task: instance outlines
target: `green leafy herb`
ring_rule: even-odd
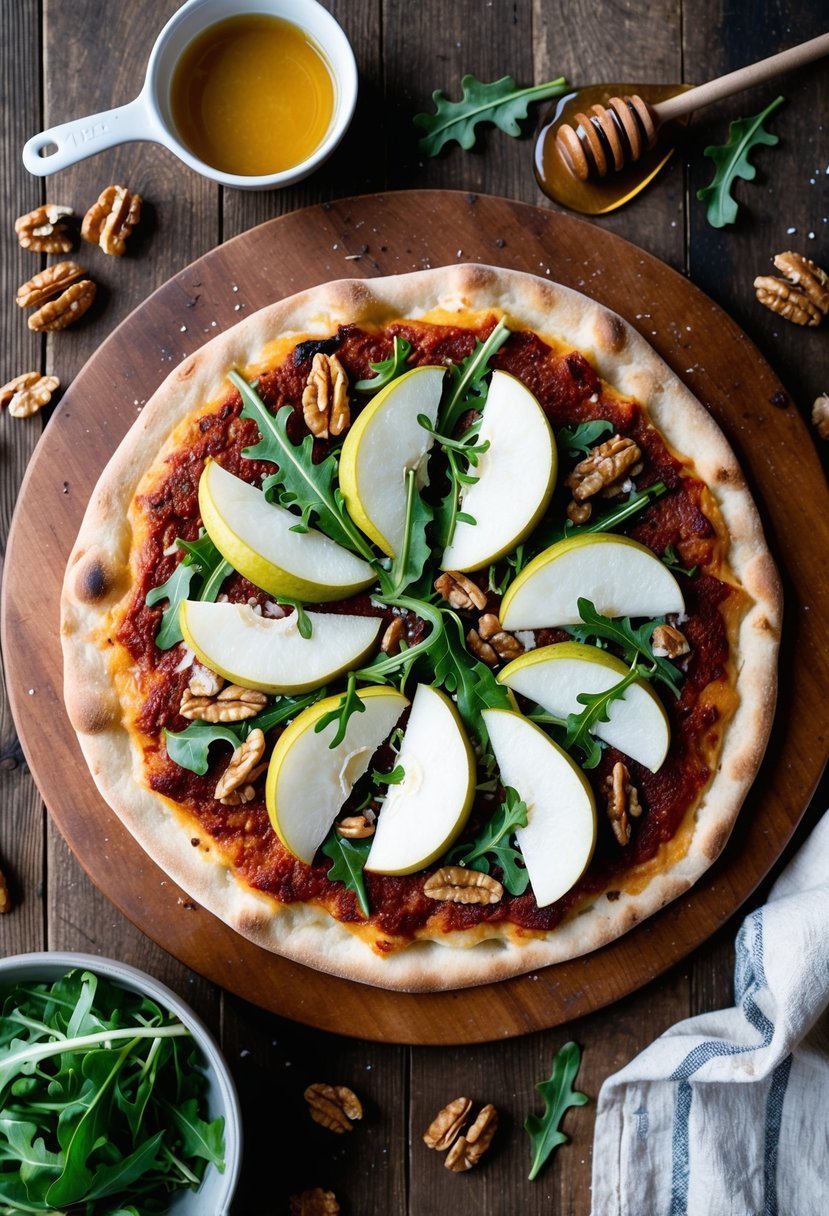
[[[561,427],[556,434],[557,443],[559,450],[564,449],[564,454],[569,458],[587,455],[596,444],[605,434],[612,433],[614,429],[613,425],[610,421],[603,419],[597,419],[575,425],[571,427]]]
[[[523,1125],[531,1140],[532,1162],[529,1179],[534,1180],[555,1148],[568,1142],[569,1137],[560,1130],[561,1120],[569,1108],[586,1104],[589,1100],[588,1096],[572,1088],[579,1068],[581,1059],[581,1051],[577,1044],[571,1041],[563,1045],[554,1057],[551,1076],[548,1080],[537,1083],[535,1087],[544,1100],[545,1110],[542,1116],[530,1115]]]
[[[464,412],[469,409],[481,410],[485,403],[488,387],[489,361],[498,351],[510,335],[505,319],[501,318],[483,343],[477,338],[472,353],[458,363],[451,365],[449,386],[441,403],[438,415],[438,428],[443,435],[452,436]]]
[[[508,586],[521,571],[526,563],[525,544],[520,544],[517,548],[498,563],[491,564],[488,569],[488,589],[494,594],[503,596]]]
[[[315,733],[320,733],[333,722],[337,722],[337,728],[329,744],[329,749],[334,749],[342,743],[345,737],[349,721],[353,714],[365,712],[365,704],[357,693],[356,684],[357,675],[352,670],[348,677],[347,687],[336,707],[321,716],[314,726]]]
[[[352,840],[342,836],[334,828],[322,846],[322,852],[332,859],[333,863],[327,872],[329,880],[343,882],[348,890],[352,891],[364,916],[369,917],[371,913],[364,878],[364,868],[371,845],[371,838]]]
[[[730,124],[728,142],[723,145],[712,145],[705,148],[703,153],[714,161],[715,173],[711,182],[697,192],[697,199],[707,203],[706,218],[713,227],[721,228],[736,221],[738,213],[738,205],[731,193],[737,179],[752,181],[756,175],[756,169],[749,159],[751,152],[759,146],[775,146],[779,141],[779,137],[765,130],[763,124],[784,101],[784,97],[779,96],[759,114],[751,118],[736,120]]]
[[[401,784],[405,777],[405,771],[402,765],[398,764],[389,772],[382,772],[375,770],[371,770],[371,781],[376,785],[392,785]]]
[[[176,545],[184,551],[184,555],[169,578],[162,584],[148,592],[145,598],[147,606],[152,607],[166,599],[168,603],[163,613],[155,641],[159,649],[167,650],[183,640],[179,619],[180,604],[186,599],[191,598],[214,602],[225,579],[232,571],[231,565],[225,561],[210,539],[202,530],[199,540],[192,542],[177,538]]]
[[[476,142],[476,126],[483,122],[492,123],[509,135],[515,137],[521,135],[520,120],[527,118],[529,104],[562,95],[568,85],[564,77],[532,87],[518,88],[513,77],[508,75],[492,82],[481,82],[472,75],[465,75],[462,80],[462,99],[458,101],[449,100],[440,89],[433,92],[434,114],[420,113],[414,116],[414,124],[424,132],[418,143],[419,150],[426,156],[435,156],[449,142],[455,140],[463,149],[470,150]]]
[[[392,597],[400,595],[420,580],[432,551],[427,530],[434,517],[433,509],[424,499],[417,487],[417,475],[415,469],[407,469],[406,474],[406,504],[404,540],[393,560],[387,580],[388,592]]]
[[[661,559],[664,564],[675,574],[681,574],[689,578],[694,577],[698,570],[698,566],[685,567],[682,562],[673,545],[670,544],[666,546]]]
[[[667,492],[667,486],[660,481],[640,491],[636,491],[626,500],[619,505],[579,526],[568,519],[562,529],[548,530],[538,530],[532,539],[534,552],[541,551],[560,540],[581,534],[612,531],[642,510]]]
[[[209,765],[208,750],[215,742],[227,742],[235,749],[255,729],[260,729],[264,732],[293,719],[300,711],[326,695],[326,689],[322,688],[298,697],[278,697],[273,705],[254,717],[230,726],[199,721],[193,721],[181,732],[164,731],[167,755],[174,763],[199,775],[205,775]]]
[[[615,644],[622,650],[624,659],[633,667],[642,659],[648,668],[639,673],[664,684],[679,698],[682,673],[667,658],[654,656],[651,640],[654,629],[665,621],[661,618],[645,622],[634,629],[629,618],[609,618],[598,612],[589,600],[580,597],[576,603],[584,626],[568,626],[567,631],[579,641],[586,642],[594,638],[600,638]]]
[[[120,988],[90,972],[74,968],[55,982],[19,984],[3,996],[0,1030],[0,1212],[29,1213],[77,1210],[87,1216],[111,1216],[115,1213],[143,1216],[167,1210],[173,1192],[199,1184],[209,1161],[223,1171],[223,1120],[207,1122],[203,1060],[186,1027],[149,998]]]
[[[370,363],[369,367],[376,373],[373,377],[357,380],[353,386],[356,391],[366,393],[374,393],[401,375],[406,369],[406,360],[411,352],[411,344],[406,340],[396,335],[393,340],[393,349],[390,357],[377,363]]]
[[[445,456],[450,487],[442,499],[435,517],[437,528],[437,545],[442,549],[452,542],[456,525],[460,521],[475,524],[475,520],[460,509],[465,488],[479,480],[470,470],[477,467],[480,458],[489,448],[489,442],[476,443],[478,427],[471,427],[457,440],[438,434],[431,426],[428,417],[419,414],[417,422],[433,435],[435,441]]]
[[[504,886],[511,895],[522,895],[530,882],[519,848],[511,841],[516,830],[528,824],[528,809],[514,788],[507,786],[505,790],[505,798],[478,836],[471,842],[456,847],[446,856],[447,863],[461,866],[489,873],[492,864],[498,865],[502,870]]]
[[[241,394],[243,405],[241,416],[252,419],[258,426],[261,437],[260,442],[242,452],[246,458],[268,461],[277,465],[278,473],[267,479],[262,488],[279,487],[279,503],[288,508],[299,508],[301,523],[307,528],[313,515],[316,527],[337,543],[359,554],[363,559],[376,566],[376,557],[369,543],[348,515],[342,494],[337,485],[337,458],[332,452],[318,464],[313,460],[313,437],[308,434],[298,446],[287,435],[288,420],[293,411],[291,406],[284,406],[273,416],[256,391],[236,371],[229,371],[228,377]]]
[[[304,606],[300,601],[281,596],[279,602],[281,606],[288,606],[293,608],[297,618],[297,629],[300,635],[303,639],[308,640],[312,637],[313,631],[312,623],[308,615]]]
[[[589,769],[597,766],[601,758],[601,745],[591,732],[596,723],[609,721],[609,705],[623,696],[627,688],[639,678],[647,674],[646,670],[634,663],[628,672],[617,683],[607,690],[593,694],[583,693],[577,695],[576,700],[586,708],[579,713],[571,713],[566,719],[566,733],[563,744],[566,750],[578,749],[583,756],[583,767]]]

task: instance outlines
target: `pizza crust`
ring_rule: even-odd
[[[123,440],[95,488],[69,561],[60,600],[66,707],[99,792],[147,853],[193,898],[249,940],[312,968],[389,989],[420,991],[458,988],[499,980],[583,955],[611,942],[688,890],[720,855],[762,760],[773,720],[782,607],[780,583],[753,500],[731,447],[709,413],[627,321],[576,291],[524,273],[480,265],[460,265],[371,280],[343,280],[322,285],[263,308],[209,342],[166,377]],[[142,755],[132,741],[112,679],[106,633],[113,612],[129,589],[132,534],[129,507],[147,470],[157,465],[176,427],[227,390],[226,373],[232,366],[251,377],[274,361],[277,346],[288,352],[300,339],[329,336],[342,324],[381,325],[400,318],[451,321],[463,314],[504,313],[509,324],[580,349],[612,387],[638,401],[675,453],[692,453],[696,472],[709,486],[730,535],[729,567],[752,601],[737,634],[739,706],[726,731],[716,775],[686,819],[687,848],[637,890],[600,895],[544,936],[496,925],[497,937],[485,926],[451,940],[423,940],[381,958],[362,937],[311,903],[281,906],[243,886],[206,840],[181,823],[174,805],[142,785]]]

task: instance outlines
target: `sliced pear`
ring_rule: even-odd
[[[292,531],[300,521],[297,516],[277,504],[269,503],[260,490],[230,473],[212,459],[208,459],[199,482],[199,506],[203,524],[208,535],[224,558],[249,581],[272,595],[307,602],[322,602],[345,598],[376,582],[376,574],[368,563],[314,529],[303,532]]]
[[[594,694],[607,691],[628,674],[628,667],[621,660],[595,647],[576,642],[568,642],[543,647],[526,652],[503,668],[496,678],[500,683],[530,699],[556,717],[564,719],[571,713],[578,713],[585,708],[577,699],[580,693]],[[670,725],[661,701],[646,681],[639,680],[627,688],[623,695],[608,705],[608,721],[595,723],[591,731],[601,739],[654,772],[662,766],[670,744]]]
[[[678,583],[668,568],[651,550],[627,537],[596,532],[565,539],[551,546],[531,561],[509,587],[501,603],[500,618],[504,630],[534,629],[580,623],[581,619],[577,604],[579,597],[589,600],[600,613],[609,617],[653,617],[684,611],[684,600]]]
[[[543,410],[534,395],[515,377],[497,369],[492,375],[477,442],[488,442],[490,448],[479,457],[478,465],[470,471],[479,479],[464,490],[461,507],[477,522],[471,524],[461,520],[456,525],[452,540],[443,553],[441,568],[445,570],[474,571],[496,561],[523,541],[543,516],[554,488],[557,468],[557,453],[554,436]]]
[[[403,780],[398,785],[391,785],[379,811],[376,831],[365,866],[366,870],[389,875],[405,875],[421,869],[445,852],[463,828],[473,803],[476,777],[474,754],[456,709],[444,693],[428,685],[419,685],[414,697],[398,761],[404,772]]]
[[[514,788],[528,807],[528,824],[515,832],[538,907],[543,907],[559,899],[578,881],[590,862],[596,840],[596,809],[592,791],[581,770],[544,732],[522,715],[509,710],[489,709],[482,712],[503,784]]]
[[[184,640],[204,664],[230,681],[241,686],[273,694],[293,694],[310,691],[361,663],[374,646],[383,623],[381,619],[363,616],[307,612],[312,629],[311,637],[306,639],[300,635],[296,613],[278,619],[258,615],[248,604],[182,601],[179,611],[179,619]]]
[[[418,415],[426,415],[434,427],[441,396],[445,366],[420,366],[412,369],[394,380],[377,394],[358,416],[347,433],[340,456],[339,478],[348,511],[361,530],[388,556],[396,555],[405,539],[406,472],[413,468],[418,476],[418,486],[424,485],[426,456],[433,443],[432,434],[418,423]]]
[[[335,747],[329,747],[338,729],[334,720],[318,733],[315,728],[322,717],[340,704],[340,695],[328,697],[302,711],[279,737],[271,756],[266,781],[266,803],[272,826],[285,847],[298,858],[310,865],[355,784],[365,773],[374,754],[391,732],[409,702],[403,694],[381,685],[359,689],[358,695],[365,709],[350,716],[343,740]]]

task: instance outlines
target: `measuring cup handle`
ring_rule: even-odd
[[[25,169],[38,177],[52,174],[113,146],[126,142],[157,139],[156,124],[143,94],[125,106],[115,108],[52,127],[30,138],[24,146],[22,156]],[[47,151],[53,146],[55,151]]]

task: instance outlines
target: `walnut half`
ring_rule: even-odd
[[[447,1154],[445,1167],[455,1172],[467,1171],[476,1165],[489,1148],[497,1128],[497,1110],[490,1102],[482,1108],[475,1121],[465,1134],[457,1139]]]
[[[113,185],[106,188],[85,215],[81,227],[81,238],[92,244],[96,244],[108,255],[122,256],[125,252],[127,239],[140,219],[142,203],[141,196],[120,185]]]
[[[38,372],[28,372],[15,378],[0,389],[0,407],[8,405],[10,415],[17,418],[25,418],[33,415],[50,402],[53,393],[59,386],[58,377],[42,375]]]
[[[325,1128],[339,1134],[353,1130],[353,1121],[361,1119],[363,1115],[363,1109],[360,1100],[350,1088],[340,1085],[334,1086],[323,1083],[314,1083],[306,1088],[304,1096],[309,1108],[312,1119]]]
[[[423,890],[425,895],[433,900],[471,904],[491,904],[499,902],[503,896],[504,887],[497,880],[479,871],[459,866],[445,866],[438,870],[425,881]]]

